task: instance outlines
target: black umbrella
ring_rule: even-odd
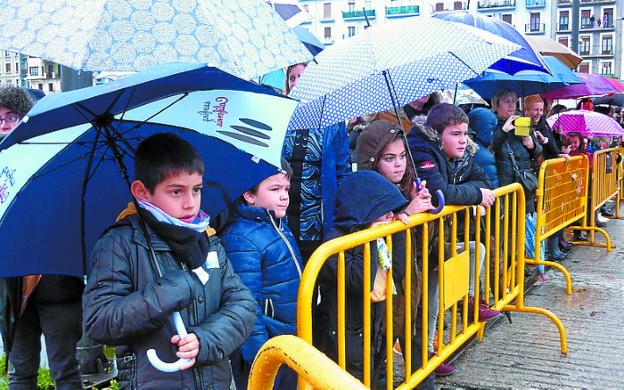
[[[624,107],[624,94],[617,94],[615,95],[598,97],[592,99],[594,105],[608,105],[613,106]]]

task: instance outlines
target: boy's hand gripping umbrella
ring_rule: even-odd
[[[185,365],[189,362],[189,359],[181,358],[174,362],[168,363],[162,361],[157,355],[156,350],[152,348],[146,351],[149,362],[157,369],[163,372],[169,373],[178,371]],[[175,312],[170,316],[175,326],[177,333],[181,339],[187,336],[187,332],[179,312]]]

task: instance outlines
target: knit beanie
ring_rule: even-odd
[[[493,133],[496,128],[498,121],[495,114],[487,108],[480,107],[470,111],[468,114],[469,120],[469,127],[476,135],[478,140],[479,140],[486,146],[490,145],[492,142]]]
[[[357,170],[373,170],[375,166],[376,162],[386,145],[396,138],[398,133],[400,138],[401,129],[391,122],[386,120],[377,120],[365,128],[358,137],[355,151],[357,166]]]

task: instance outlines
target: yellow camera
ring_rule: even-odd
[[[515,135],[522,136],[527,136],[530,134],[531,118],[529,117],[519,117],[514,120],[515,131]]]

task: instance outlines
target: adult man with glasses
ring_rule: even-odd
[[[23,88],[10,86],[0,87],[0,139],[1,139],[12,131],[16,126],[19,121],[30,109],[33,105],[33,101],[27,91]]]

